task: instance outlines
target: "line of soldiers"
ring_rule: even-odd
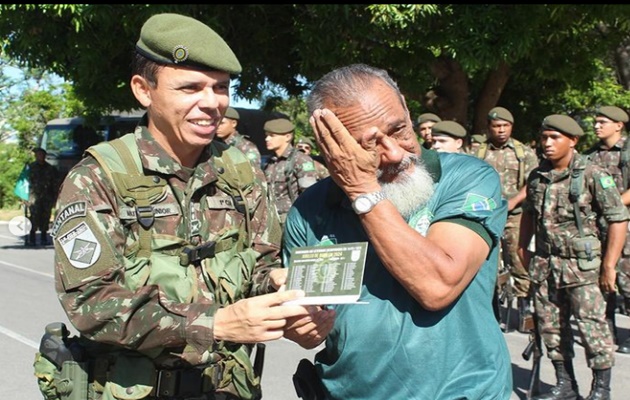
[[[312,155],[314,147],[312,141],[305,137],[299,138],[293,145],[295,127],[293,123],[285,118],[278,118],[267,121],[264,125],[266,149],[273,153],[270,158],[262,165],[260,152],[254,143],[247,137],[240,134],[236,128],[239,120],[239,113],[233,108],[229,106],[217,132],[217,136],[227,144],[235,146],[245,154],[252,164],[263,169],[271,194],[275,199],[276,204],[281,223],[283,224],[290,206],[301,193],[317,181],[329,176],[327,168]]]
[[[504,107],[495,107],[488,113],[488,131],[485,137],[476,136],[470,148],[465,149],[466,129],[455,121],[443,121],[435,114],[422,114],[418,119],[418,133],[424,141],[423,146],[441,151],[466,152],[490,162],[500,175],[504,195],[509,203],[508,219],[502,240],[503,262],[508,267],[519,310],[519,332],[529,332],[534,325],[529,323],[532,305],[536,320],[535,328],[542,339],[556,372],[557,384],[548,392],[532,398],[539,399],[579,399],[579,393],[573,369],[573,334],[569,321],[575,319],[584,347],[588,366],[594,371],[589,400],[610,398],[611,369],[614,364],[614,344],[617,339],[615,320],[617,290],[623,299],[622,311],[627,313],[630,308],[630,235],[627,235],[630,203],[629,178],[630,147],[625,128],[629,118],[623,109],[606,105],[596,110],[594,127],[599,141],[582,155],[575,148],[584,131],[574,119],[566,115],[551,115],[542,120],[538,142],[541,157],[529,146],[511,137],[514,118]],[[630,354],[630,338],[626,338],[617,348],[617,352]],[[448,148],[444,143],[455,144]]]

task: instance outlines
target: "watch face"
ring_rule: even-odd
[[[372,206],[372,203],[367,197],[363,196],[359,196],[355,201],[355,208],[357,212],[366,212],[370,210]]]

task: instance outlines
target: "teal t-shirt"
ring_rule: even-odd
[[[442,400],[465,399],[470,400],[509,399],[512,389],[512,376],[510,356],[505,340],[493,312],[492,301],[498,265],[498,245],[507,217],[507,202],[502,199],[499,176],[489,164],[470,155],[423,150],[422,159],[436,180],[435,192],[425,208],[419,211],[408,223],[424,236],[431,223],[448,218],[470,226],[492,242],[490,255],[473,280],[458,300],[444,310],[434,312],[423,309],[391,275],[381,263],[373,248],[369,245],[360,301],[368,304],[335,305],[337,316],[334,327],[327,338],[325,348],[315,356],[316,368],[331,398],[347,400],[392,399]],[[312,186],[298,198],[289,212],[284,233],[283,257],[286,265],[293,247],[369,241],[345,194],[328,178]]]

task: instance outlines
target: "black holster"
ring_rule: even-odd
[[[299,363],[297,369],[292,378],[296,393],[298,397],[304,400],[325,400],[327,399],[324,388],[321,381],[316,372],[315,367],[311,361],[307,359],[302,359]]]

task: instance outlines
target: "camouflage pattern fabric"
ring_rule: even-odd
[[[623,194],[630,186],[630,182],[624,182],[621,164],[621,155],[628,139],[627,135],[622,137],[611,149],[606,148],[600,141],[585,153],[592,161],[592,162],[605,168],[612,176],[619,192]],[[617,284],[619,292],[624,298],[630,298],[630,233],[626,239],[622,254],[617,266]],[[605,241],[606,225],[606,221],[600,218],[599,223]]]
[[[330,175],[329,172],[328,168],[322,163],[314,159],[313,161],[314,161],[315,168],[317,172],[318,177],[318,181],[324,179]]]
[[[599,287],[600,265],[592,269],[582,269],[571,243],[580,236],[576,223],[573,204],[569,198],[572,168],[584,168],[583,187],[578,201],[582,220],[584,237],[599,238],[599,230],[596,221],[600,216],[611,222],[628,220],[630,216],[609,174],[602,168],[589,162],[585,156],[576,153],[568,169],[561,172],[554,171],[550,162],[546,160],[528,176],[527,196],[524,206],[525,211],[533,213],[533,218],[536,222],[536,252],[530,265],[530,279],[536,290],[534,303],[540,331],[551,358],[559,360],[572,357],[572,350],[560,344],[568,342],[569,320],[568,313],[572,311],[577,319],[583,319],[577,323],[585,344],[586,357],[591,368],[607,368],[613,366],[613,338],[605,318],[605,300]]]
[[[520,167],[515,148],[514,139],[510,138],[503,146],[497,147],[488,141],[488,145],[484,160],[494,167],[499,174],[501,182],[502,194],[508,200],[516,195],[522,187],[519,183],[519,175]],[[516,297],[526,297],[529,292],[529,279],[527,270],[523,265],[517,253],[518,243],[518,234],[520,227],[520,208],[509,212],[504,235],[502,239],[503,259],[514,279],[514,293]],[[534,151],[528,146],[523,144],[524,164],[525,179],[538,164],[538,159]]]
[[[56,290],[62,305],[73,325],[79,328],[84,338],[118,350],[133,350],[151,357],[156,367],[164,367],[206,365],[212,362],[213,350],[220,344],[213,340],[213,315],[223,305],[206,268],[193,264],[185,268],[178,264],[172,263],[172,270],[179,275],[185,271],[197,282],[188,301],[177,301],[174,294],[181,291],[182,280],[169,280],[156,284],[145,284],[150,278],[142,278],[143,269],[149,261],[134,261],[134,252],[138,251],[139,226],[133,210],[119,199],[103,168],[91,157],[86,157],[71,169],[61,188],[53,230],[55,249]],[[176,248],[163,246],[166,241],[196,246],[238,229],[245,217],[216,186],[218,172],[211,161],[209,148],[203,153],[194,169],[186,168],[175,161],[157,143],[142,125],[135,133],[143,169],[168,181],[163,194],[153,206],[155,217],[151,228],[153,255],[165,258],[176,256]],[[231,291],[230,302],[271,291],[268,274],[272,268],[279,268],[280,231],[275,204],[269,203],[265,177],[260,168],[252,168],[255,179],[253,188],[245,197],[251,211],[250,224],[255,267],[252,271],[243,271],[243,281],[249,284]],[[75,231],[74,248],[78,246],[80,239],[87,244],[77,249],[68,248],[68,236]],[[241,344],[221,344],[222,349],[240,351]],[[138,288],[129,289],[131,279]],[[70,233],[65,226],[76,226]]]
[[[57,169],[52,165],[47,162],[42,163],[34,162],[29,165],[30,170],[29,181],[29,204],[30,218],[33,225],[33,229],[38,229],[42,232],[46,232],[49,226],[52,209],[56,201],[59,182],[59,174]]]
[[[230,137],[225,140],[226,143],[237,148],[243,152],[253,165],[261,166],[261,155],[259,150],[255,143],[254,143],[245,136],[236,131]]]
[[[271,191],[276,200],[276,206],[281,219],[286,215],[295,199],[308,187],[317,181],[318,175],[313,159],[308,155],[296,150],[293,146],[289,145],[283,154],[278,157],[273,155],[265,167],[264,172]]]
[[[587,366],[592,369],[604,369],[614,367],[613,338],[605,319],[598,318],[592,319],[593,315],[604,315],[606,307],[605,300],[597,284],[591,284],[561,289],[555,289],[552,281],[539,284],[532,283],[535,295],[534,303],[539,330],[547,351],[548,358],[552,360],[567,360],[574,357],[573,334],[570,319],[571,305],[575,305],[573,312],[578,329],[585,344]],[[555,262],[555,258],[551,257],[550,262]]]

